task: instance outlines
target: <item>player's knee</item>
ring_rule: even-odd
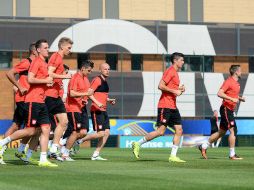
[[[177,130],[176,128],[176,134],[178,135],[182,135],[183,133],[183,129],[182,128],[178,128]]]
[[[159,136],[164,136],[165,131],[164,130],[161,130],[157,131]]]
[[[110,130],[105,130],[105,131],[104,134],[105,132],[104,136],[110,136]]]
[[[87,134],[87,130],[80,130],[80,133],[79,138],[82,138],[86,136]]]

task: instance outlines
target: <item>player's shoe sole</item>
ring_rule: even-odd
[[[199,144],[198,149],[200,150],[201,154],[201,155],[204,159],[208,159],[206,152],[206,149],[203,149],[201,144],[200,146]]]
[[[170,156],[169,158],[169,162],[176,162],[180,163],[184,163],[187,161],[182,160],[178,157],[174,156]]]
[[[133,142],[132,145],[132,150],[134,155],[137,159],[141,158],[139,156],[140,148],[140,144],[137,142]]]
[[[102,156],[99,156],[95,157],[91,157],[91,160],[96,161],[96,160],[99,161],[106,161],[107,159],[100,157]]]

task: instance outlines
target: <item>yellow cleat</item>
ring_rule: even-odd
[[[187,161],[182,160],[178,157],[174,156],[170,156],[169,158],[169,162],[175,162],[184,163]]]
[[[140,144],[137,142],[133,142],[132,144],[132,148],[134,156],[138,159],[139,159],[139,158]]]
[[[46,162],[39,162],[38,166],[39,164],[39,167],[57,167],[59,166],[55,164],[48,161],[44,161]]]

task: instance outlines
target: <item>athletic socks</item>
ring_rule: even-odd
[[[28,160],[31,158],[33,151],[34,150],[28,149],[27,152],[26,156]]]
[[[205,142],[207,143],[204,143],[201,145],[203,149],[207,149],[211,144],[209,142]]]
[[[141,145],[147,142],[146,138],[144,137],[137,142]]]
[[[98,151],[94,151],[93,155],[91,156],[94,157],[94,158],[98,156],[99,156],[99,152]]]
[[[171,151],[171,156],[176,156],[178,150],[178,146],[177,145],[173,145]]]
[[[61,138],[59,144],[63,146],[64,144],[65,146],[68,138],[63,138],[65,139]]]
[[[52,144],[51,148],[50,149],[51,154],[52,153],[56,153],[58,149],[58,146],[60,145],[56,144]]]
[[[12,141],[10,137],[9,136],[0,141],[0,146],[2,146],[2,147],[7,144],[11,142]]]
[[[18,152],[21,153],[25,151],[26,144],[20,143],[20,146],[18,148]]]
[[[230,151],[229,156],[231,157],[235,156],[235,148],[231,148],[229,149]]]
[[[47,160],[47,153],[45,152],[41,152],[40,155],[40,163],[48,161]]]

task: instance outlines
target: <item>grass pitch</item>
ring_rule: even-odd
[[[40,168],[34,165],[26,165],[14,157],[14,150],[8,150],[5,155],[5,160],[8,165],[0,165],[0,190],[43,190],[47,189],[60,190],[101,190],[123,190],[127,189],[138,190],[146,190],[150,189],[169,190],[199,190],[231,190],[254,189],[254,148],[250,147],[241,147],[237,149],[237,153],[242,156],[245,160],[233,161],[228,159],[228,148],[208,149],[209,160],[205,160],[201,159],[199,150],[192,148],[184,148],[179,150],[178,156],[188,162],[186,163],[168,163],[169,149],[141,149],[141,159],[135,160],[130,149],[105,148],[103,152],[103,157],[108,158],[108,161],[92,161],[89,159],[94,149],[81,149],[78,155],[74,156],[75,162],[67,162],[59,163],[59,168]],[[38,158],[40,153],[35,153],[33,158]]]

